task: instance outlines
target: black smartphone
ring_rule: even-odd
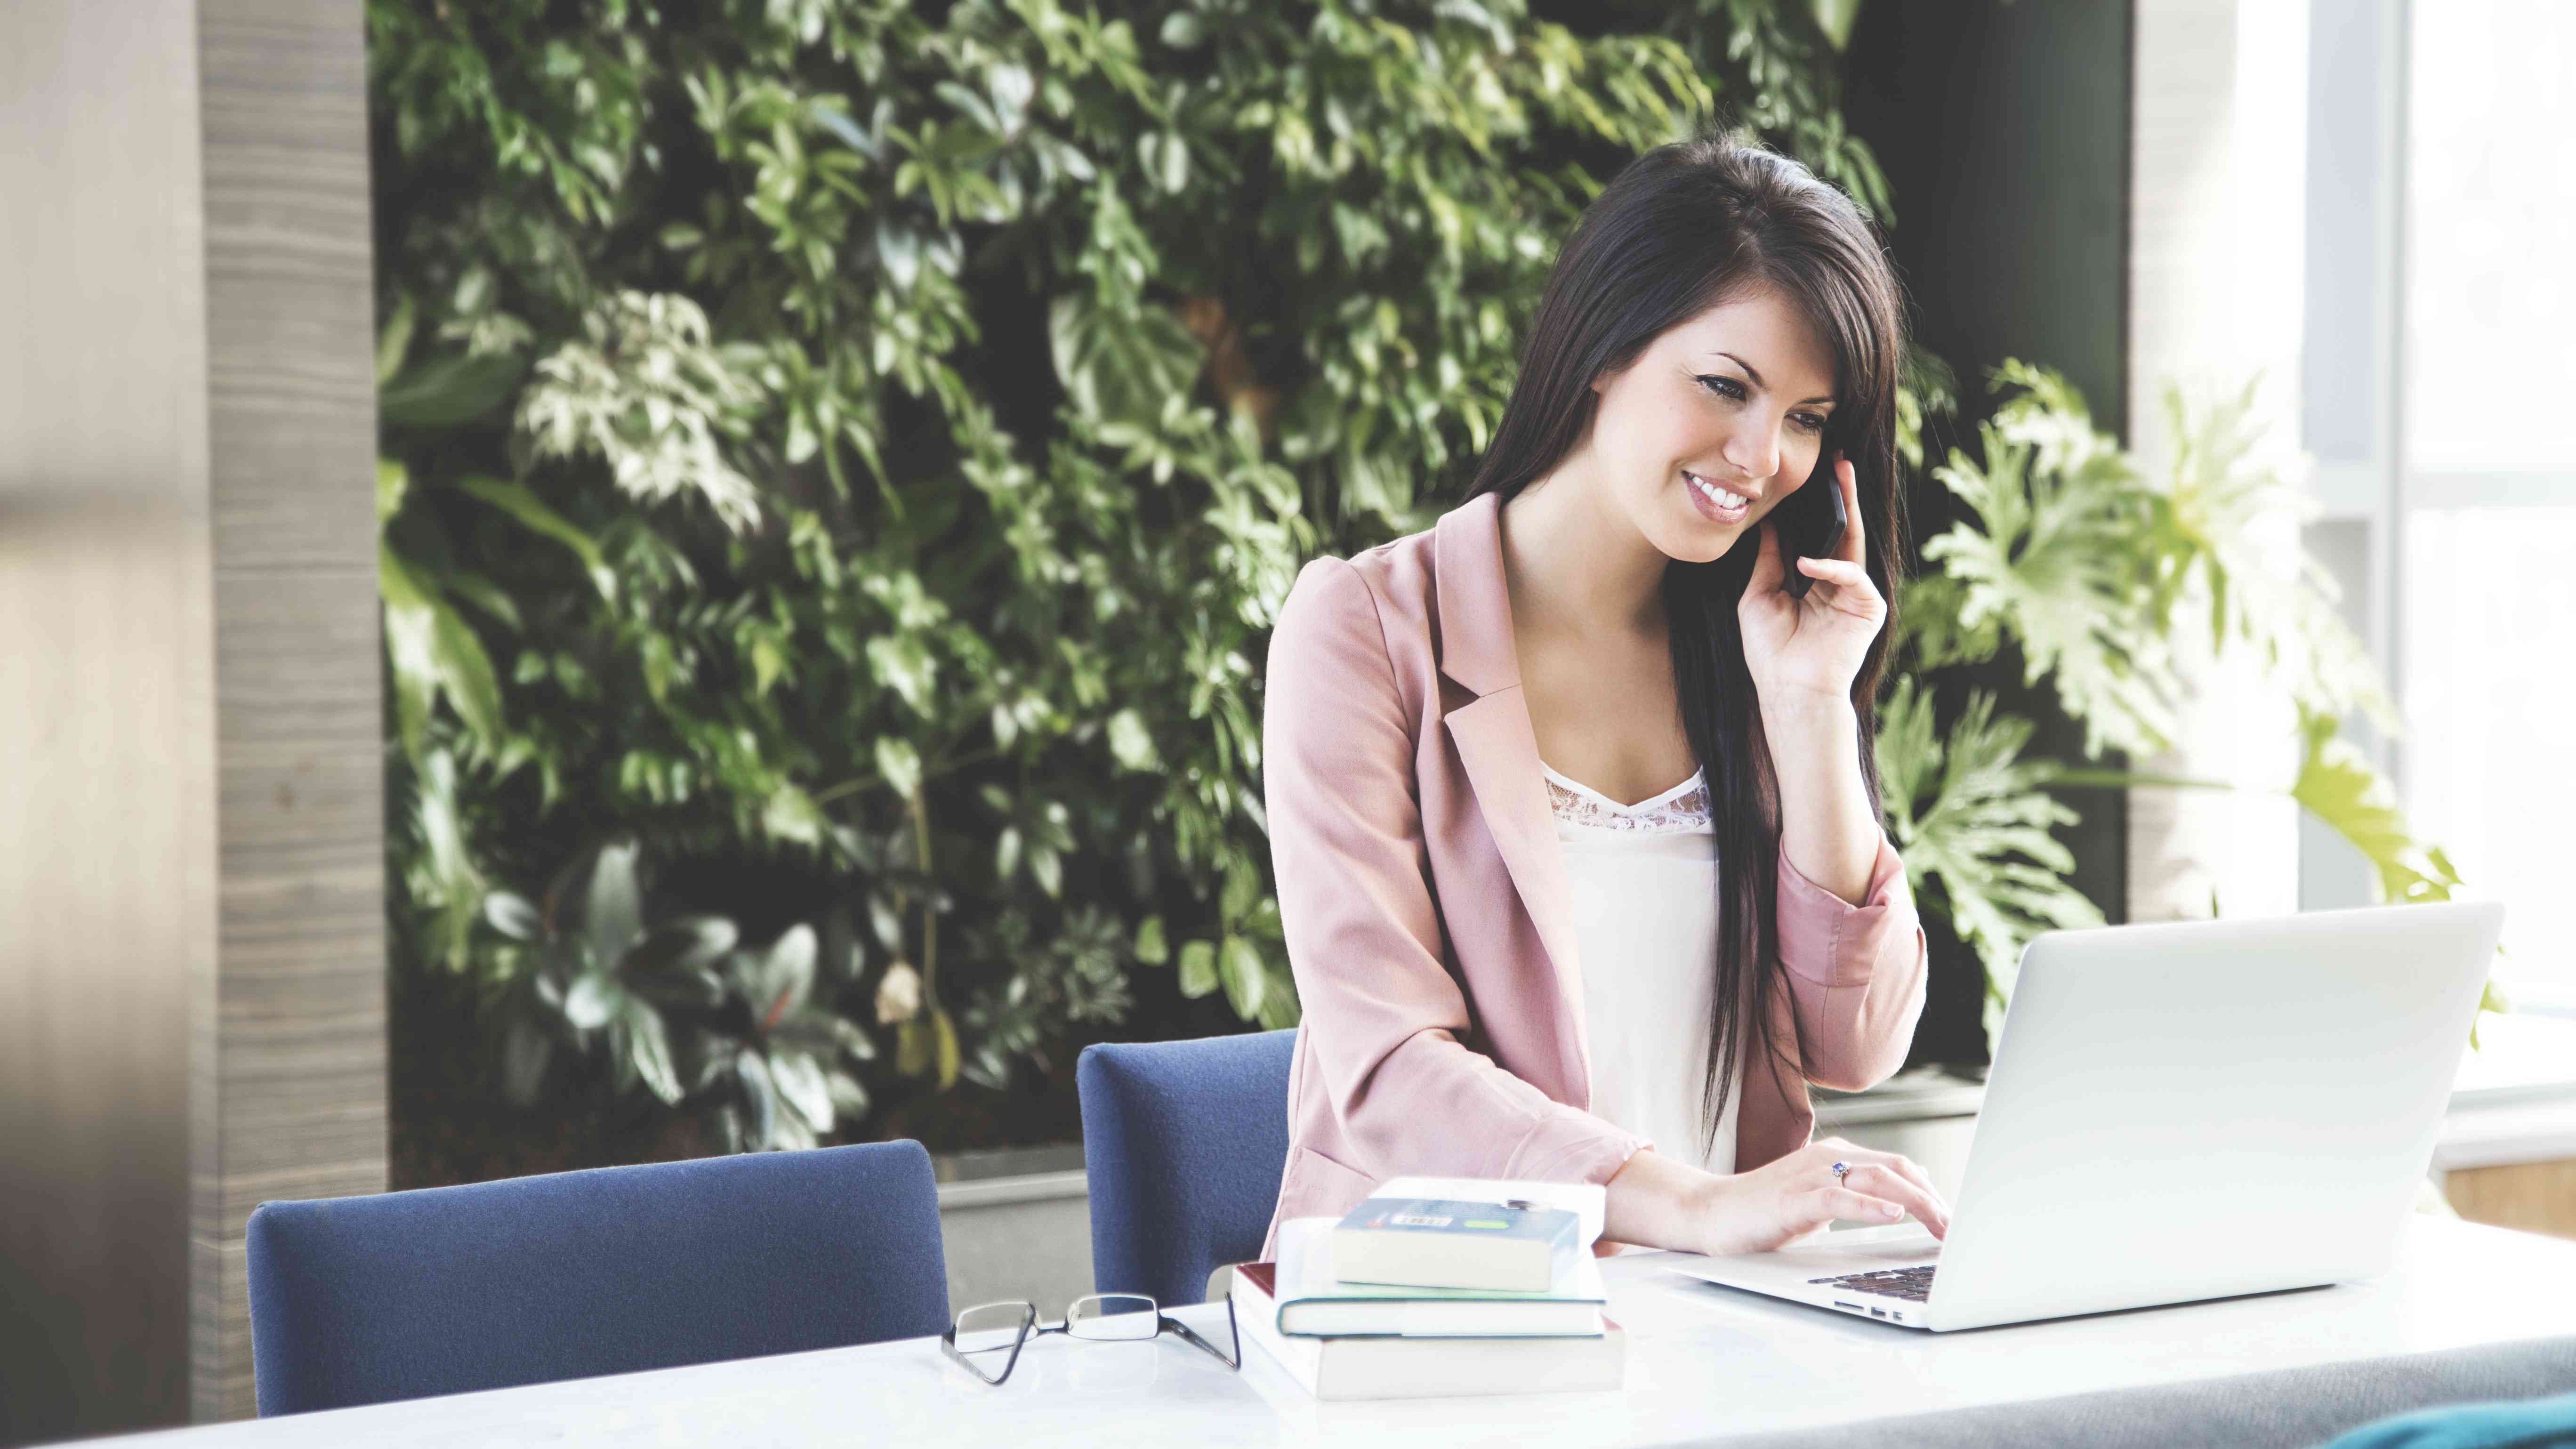
[[[1797,558],[1832,558],[1848,525],[1848,514],[1834,466],[1834,449],[1825,447],[1810,478],[1775,511],[1786,572],[1782,587],[1794,598],[1802,599],[1815,579],[1797,567]]]

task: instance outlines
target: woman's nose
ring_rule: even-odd
[[[1779,467],[1780,448],[1776,429],[1739,431],[1722,451],[1724,456],[1748,478],[1757,480],[1771,476]]]

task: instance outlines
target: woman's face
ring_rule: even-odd
[[[1702,312],[1658,335],[1626,370],[1595,381],[1599,402],[1589,436],[1596,477],[1644,536],[1670,558],[1698,563],[1720,558],[1809,478],[1819,459],[1825,423],[1832,411],[1833,358],[1802,317],[1774,291],[1764,290]]]

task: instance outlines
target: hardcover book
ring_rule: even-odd
[[[1317,1399],[1331,1401],[1614,1390],[1624,1385],[1624,1333],[1615,1322],[1601,1318],[1598,1333],[1574,1337],[1470,1338],[1354,1336],[1318,1337],[1285,1335],[1276,1330],[1276,1264],[1238,1264],[1230,1276],[1229,1291],[1243,1338]]]
[[[1536,1336],[1590,1336],[1602,1333],[1600,1311],[1607,1294],[1597,1262],[1588,1251],[1572,1255],[1545,1292],[1455,1289],[1345,1282],[1335,1277],[1328,1254],[1328,1236],[1336,1226],[1335,1218],[1296,1218],[1281,1224],[1276,1251],[1277,1330],[1287,1336],[1405,1336],[1494,1338]]]
[[[1576,1213],[1519,1199],[1501,1203],[1449,1198],[1380,1195],[1369,1198],[1342,1219],[1329,1238],[1333,1275],[1341,1281],[1415,1286],[1542,1292],[1552,1285],[1560,1264],[1578,1251],[1579,1218]]]

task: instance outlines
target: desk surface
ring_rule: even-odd
[[[1015,1449],[1023,1445],[1198,1449],[1211,1444],[1464,1445],[1544,1443],[1555,1449],[1721,1441],[1737,1435],[2446,1350],[2576,1334],[2576,1244],[2425,1216],[2413,1220],[2398,1270],[2374,1282],[1943,1335],[1906,1331],[1705,1284],[1660,1267],[1661,1254],[1629,1254],[1608,1263],[1614,1315],[1631,1334],[1624,1392],[1319,1405],[1248,1343],[1241,1375],[1172,1340],[1125,1344],[1042,1339],[998,1390],[972,1380],[921,1339],[143,1435],[112,1442],[175,1449],[356,1444],[837,1445],[853,1442]],[[1196,1325],[1224,1321],[1221,1304],[1179,1310]]]

